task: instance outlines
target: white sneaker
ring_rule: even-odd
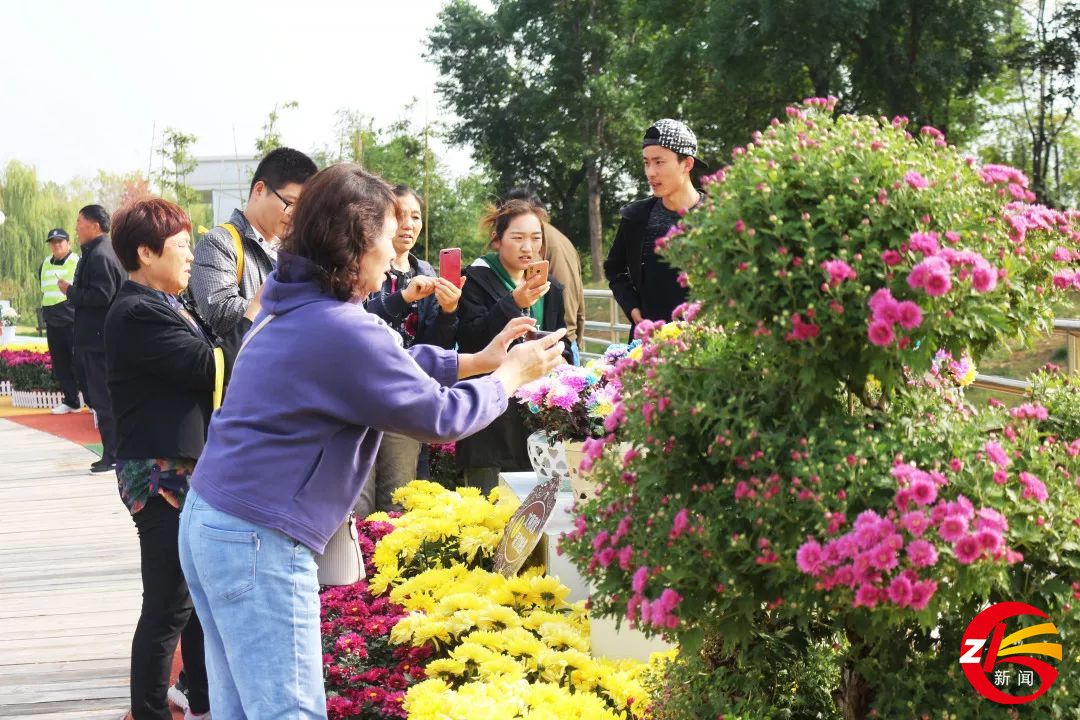
[[[51,409],[51,413],[55,415],[59,415],[71,413],[80,411],[79,408],[74,408],[70,406],[62,402]]]
[[[175,685],[170,686],[167,692],[167,698],[170,703],[183,710],[188,710],[189,702],[187,697],[184,691],[174,684]]]

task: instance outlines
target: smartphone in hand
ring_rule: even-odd
[[[552,332],[533,329],[527,331],[524,337],[524,341],[531,341],[538,340],[553,334]]]
[[[531,263],[525,267],[524,278],[527,283],[534,277],[538,275],[542,277],[542,282],[548,282],[549,266],[548,260],[542,260]]]
[[[460,248],[443,248],[439,254],[439,276],[452,284],[456,287],[460,287],[461,273],[461,252]]]

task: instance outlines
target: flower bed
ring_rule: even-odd
[[[60,390],[59,384],[52,373],[51,358],[49,354],[32,350],[16,350],[6,349],[0,351],[0,380],[9,380],[12,391],[36,391],[47,392]]]
[[[328,714],[331,719],[388,718],[639,718],[648,717],[647,664],[597,659],[589,655],[588,615],[583,604],[567,604],[568,588],[535,568],[510,579],[491,571],[492,561],[503,528],[518,504],[510,492],[498,487],[487,500],[471,488],[451,492],[432,482],[416,481],[394,495],[406,511],[395,518],[379,512],[358,525],[369,580],[322,592],[322,627]]]

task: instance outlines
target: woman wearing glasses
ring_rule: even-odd
[[[181,635],[189,706],[186,718],[208,718],[209,703],[202,634],[180,566],[177,541],[180,509],[188,489],[188,481],[205,442],[217,377],[214,347],[222,348],[222,382],[243,334],[260,308],[257,295],[226,341],[218,340],[193,308],[176,297],[187,287],[193,257],[190,248],[191,221],[180,207],[160,199],[149,199],[124,207],[114,217],[112,241],[116,254],[129,275],[106,316],[105,335],[110,391],[117,425],[117,474],[120,497],[131,513],[140,541],[143,594],[141,615],[132,641],[130,688],[133,720],[169,720],[171,716],[166,697],[174,650]]]

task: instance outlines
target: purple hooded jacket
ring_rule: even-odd
[[[269,312],[276,316],[243,348],[234,367],[225,403],[212,417],[204,450],[191,479],[191,486],[216,509],[284,533],[320,553],[357,500],[376,457],[383,430],[430,442],[450,442],[482,429],[505,411],[509,400],[501,383],[490,376],[459,382],[456,352],[424,344],[405,351],[389,326],[358,302],[337,301],[314,281],[315,266],[305,259],[280,253],[278,268],[268,277],[262,298],[262,311],[254,326]]]

